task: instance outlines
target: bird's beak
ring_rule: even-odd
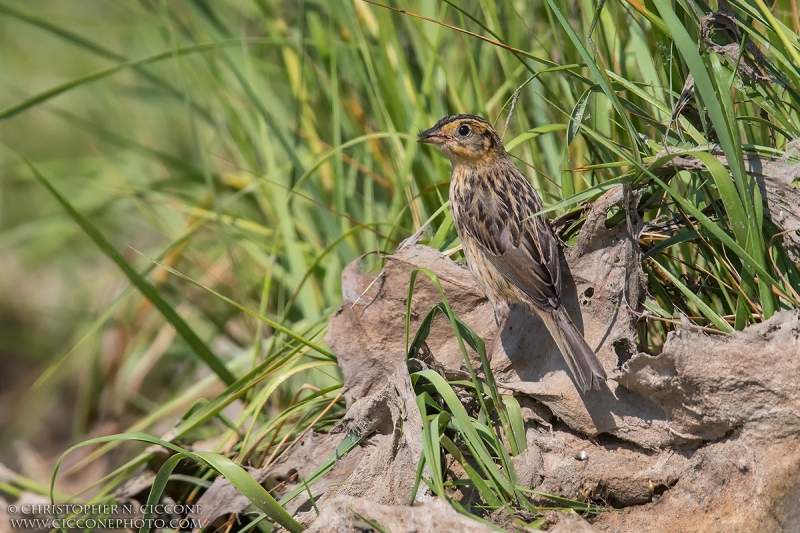
[[[418,142],[423,143],[427,143],[431,144],[440,145],[444,144],[451,137],[440,130],[434,127],[419,133],[418,138]]]

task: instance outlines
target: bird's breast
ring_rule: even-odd
[[[493,253],[500,253],[499,244],[502,233],[508,231],[512,241],[517,241],[520,224],[518,213],[514,211],[514,204],[508,182],[501,177],[490,172],[480,173],[471,171],[459,176],[454,172],[450,193],[450,202],[456,228],[462,241],[469,237],[479,238],[482,243],[488,246]]]

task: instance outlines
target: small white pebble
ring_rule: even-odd
[[[588,453],[585,451],[581,451],[575,455],[575,459],[581,461],[589,460],[588,459]]]

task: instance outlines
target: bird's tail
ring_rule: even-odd
[[[574,324],[564,308],[562,305],[558,309],[544,317],[546,324],[566,361],[577,383],[584,392],[591,388],[600,389],[600,380],[606,380],[606,373],[596,356]]]

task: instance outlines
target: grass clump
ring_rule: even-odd
[[[513,107],[504,142],[553,210],[568,215],[567,241],[582,225],[582,204],[621,183],[641,195],[639,216],[649,225],[640,238],[649,283],[639,347],[655,354],[683,315],[709,331],[730,332],[798,306],[800,286],[794,235],[765,211],[765,189],[746,161],[797,161],[800,132],[800,30],[793,5],[740,1],[710,5],[692,2],[492,2],[347,2],[259,0],[250,4],[194,2],[85,3],[68,13],[61,7],[0,5],[0,60],[4,65],[0,126],[5,177],[0,188],[0,246],[27,297],[8,298],[1,311],[45,333],[37,342],[2,325],[3,349],[38,365],[23,403],[29,412],[57,412],[70,422],[53,432],[23,417],[8,425],[4,441],[39,439],[63,451],[57,433],[79,441],[101,426],[128,438],[110,438],[67,472],[107,457],[119,467],[93,486],[94,499],[110,498],[116,486],[154,458],[119,446],[144,434],[186,446],[211,438],[218,462],[264,467],[306,431],[328,431],[342,415],[341,378],[324,340],[327,319],[340,302],[342,267],[368,251],[387,252],[426,223],[434,227],[433,246],[448,251],[459,245],[446,206],[448,161],[417,150],[416,133],[448,113],[478,113],[501,125]],[[537,511],[514,480],[509,458],[525,447],[515,407],[480,379],[460,384],[481,399],[475,412],[464,412],[451,385],[424,370],[413,375],[425,424],[425,464],[436,473],[445,454],[463,464],[465,479],[423,478],[433,493],[446,496],[455,484],[469,484],[489,509],[505,508],[535,524]],[[187,473],[201,486],[225,465],[186,454],[198,463]],[[480,343],[443,304],[442,311],[467,343],[477,350]],[[48,488],[21,478],[1,487],[8,494]],[[16,294],[10,282],[0,282],[0,293]],[[184,492],[184,502],[197,497],[199,488]],[[23,48],[36,35],[42,46]]]

